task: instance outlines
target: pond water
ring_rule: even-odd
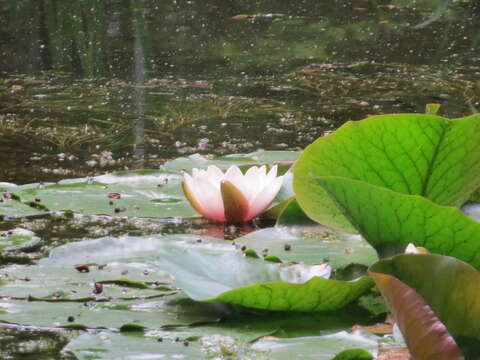
[[[368,115],[396,112],[423,112],[426,103],[441,103],[443,115],[453,117],[468,114],[478,108],[479,88],[480,7],[476,1],[442,2],[447,8],[437,7],[438,1],[319,1],[244,1],[237,3],[218,1],[128,1],[110,0],[56,1],[0,0],[0,159],[1,181],[22,183],[96,174],[112,169],[156,167],[166,159],[196,152],[218,154],[249,152],[259,149],[300,149],[317,137],[349,120],[360,120]]]
[[[154,272],[155,260],[132,245],[151,247],[151,253],[162,250],[149,236],[165,239],[166,244],[179,242],[175,234],[185,234],[189,245],[205,244],[220,252],[233,240],[252,232],[244,241],[256,245],[259,253],[272,237],[295,244],[302,238],[318,240],[331,254],[333,264],[347,265],[352,251],[360,254],[364,265],[377,256],[368,245],[323,229],[312,234],[278,234],[275,229],[259,229],[273,225],[268,219],[239,227],[213,224],[196,217],[180,193],[181,170],[212,162],[219,165],[292,162],[306,145],[346,122],[386,113],[425,112],[426,103],[441,104],[440,115],[451,118],[465,116],[480,110],[480,5],[478,1],[425,0],[239,1],[209,0],[0,0],[0,194],[18,193],[24,201],[46,204],[50,210],[72,210],[66,213],[45,214],[40,206],[12,208],[13,218],[0,216],[0,236],[8,238],[17,227],[23,228],[18,241],[0,245],[0,280],[13,281],[0,296],[0,320],[32,325],[31,329],[3,326],[0,332],[0,358],[71,359],[122,358],[157,358],[159,341],[164,338],[164,358],[198,359],[200,354],[221,359],[275,358],[290,359],[303,351],[305,359],[330,358],[338,344],[352,343],[365,348],[376,347],[377,339],[340,333],[330,338],[332,332],[379,320],[363,309],[350,309],[339,314],[294,315],[249,313],[233,315],[223,308],[193,302],[175,293],[171,303],[159,298],[153,287],[164,281],[170,291],[176,291],[163,271]],[[91,296],[91,284],[100,279],[108,282],[115,276],[147,284],[143,294],[133,283],[122,290],[109,289],[116,301],[62,301],[64,293],[56,297],[58,287],[72,289],[67,296]],[[133,319],[152,331],[145,337],[97,329],[105,326],[116,330]],[[58,330],[75,314],[89,329],[79,337]],[[109,240],[123,237],[125,248],[132,254],[128,261],[115,259]],[[99,255],[89,276],[73,271],[72,263],[87,262],[91,254]],[[130,199],[125,210],[104,195],[117,192]],[[314,335],[328,348],[325,354],[317,354]],[[299,246],[299,253],[311,261],[312,248]],[[258,337],[271,334],[283,339],[265,338],[251,346]],[[285,253],[283,245],[273,247],[287,257],[298,252]],[[52,291],[54,300],[45,298],[44,290]],[[101,262],[108,263],[107,274],[101,272]],[[165,206],[155,217],[149,212]],[[141,169],[155,169],[151,172],[128,172]],[[82,177],[53,185],[47,183]],[[68,352],[59,353],[68,342]],[[230,339],[243,338],[241,345]],[[12,244],[19,248],[4,252]],[[214,338],[220,332],[226,337]]]

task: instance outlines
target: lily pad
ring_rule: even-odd
[[[462,206],[480,186],[480,149],[479,138],[475,135],[480,133],[480,114],[453,120],[427,114],[399,114],[376,116],[357,122],[349,122],[330,135],[320,138],[306,148],[294,167],[294,185],[297,201],[308,216],[321,224],[354,233],[355,229],[343,215],[316,179],[322,176],[338,176],[362,181],[387,188],[400,193],[423,196],[442,205]]]
[[[24,203],[14,195],[11,195],[25,187],[21,186],[18,186],[14,184],[6,183],[0,183],[0,218],[5,217],[20,217],[40,215],[45,213],[44,210],[37,207],[33,207],[29,205]]]
[[[426,248],[431,252],[456,257],[480,269],[480,223],[464,215],[458,208],[441,206],[423,197],[403,194],[381,187],[354,180],[337,177],[325,177],[317,180],[342,210],[344,214],[366,239],[379,253],[382,257],[402,252],[409,243]]]
[[[214,302],[221,302],[264,310],[289,311],[333,311],[341,308],[355,300],[365,292],[372,287],[372,281],[368,276],[349,281],[340,281],[323,278],[321,274],[329,275],[319,266],[274,264],[251,258],[245,257],[238,253],[226,252],[222,254],[194,249],[177,248],[170,245],[162,256],[162,261],[170,273],[175,276],[175,283],[193,299]]]
[[[182,172],[196,167],[203,168],[213,164],[223,168],[236,164],[243,164],[247,166],[276,162],[285,159],[289,160],[296,159],[299,154],[295,152],[283,151],[261,151],[245,155],[238,155],[217,159],[208,159],[200,155],[193,155],[187,158],[180,158],[166,163],[158,170],[121,171],[92,178],[84,178],[63,180],[57,183],[41,184],[30,184],[15,188],[22,201],[43,206],[49,210],[68,210],[88,215],[103,214],[117,216],[152,217],[162,218],[169,217],[190,217],[198,215],[184,197],[181,187],[181,182],[183,178]],[[7,205],[0,204],[0,212],[12,216],[36,214],[43,211],[33,210],[18,202]],[[280,201],[284,198],[291,196],[291,179],[280,192],[278,197]]]
[[[149,332],[144,335],[129,336],[107,332],[96,334],[85,334],[70,342],[65,349],[76,356],[79,360],[97,358],[136,358],[137,354],[142,353],[142,358],[156,359],[161,357],[163,359],[190,359],[211,358],[256,359],[263,360],[276,359],[280,360],[296,358],[318,360],[329,360],[337,353],[345,349],[362,347],[376,353],[377,341],[376,337],[360,333],[350,334],[344,331],[335,334],[319,336],[304,337],[292,339],[261,339],[252,345],[239,342],[230,336],[220,335],[205,335],[194,341],[189,341],[180,336],[177,341],[169,335],[163,336],[156,332]]]
[[[301,262],[307,264],[316,264],[327,261],[335,268],[343,267],[353,263],[370,265],[378,259],[375,251],[367,242],[357,235],[351,235],[337,232],[321,226],[317,225],[313,226],[279,226],[258,230],[235,240],[236,246],[253,249],[260,254],[266,249],[270,255],[274,255],[285,261]]]
[[[249,307],[259,307],[249,303],[251,296],[233,299],[229,296],[249,292],[246,286],[251,285],[268,291],[264,283],[274,282],[274,288],[294,294],[295,289],[301,288],[317,297],[318,302],[310,303],[311,299],[305,298],[305,303],[300,303],[292,308],[298,311],[335,310],[354,300],[371,287],[372,282],[368,277],[353,281],[341,281],[313,278],[308,282],[313,275],[318,274],[319,268],[300,264],[296,268],[245,258],[238,247],[219,239],[187,235],[173,235],[171,236],[156,236],[113,238],[105,238],[64,245],[53,250],[49,258],[40,262],[45,265],[51,264],[106,263],[111,261],[148,264],[150,268],[161,273],[169,272],[175,276],[176,284],[193,299],[233,303]],[[262,304],[263,309],[274,309],[285,310],[287,305]],[[280,281],[289,279],[297,284]],[[232,289],[233,293],[223,294]],[[300,280],[293,279],[300,275]],[[321,291],[323,298],[318,297]]]
[[[253,314],[232,312],[225,305],[202,302],[194,302],[181,293],[174,293],[172,280],[162,259],[172,248],[209,254],[216,257],[228,254],[242,257],[231,243],[216,239],[189,235],[173,235],[115,238],[111,237],[66,244],[54,249],[48,258],[33,266],[11,265],[0,270],[0,278],[5,279],[0,304],[0,320],[42,327],[84,330],[97,329],[95,333],[84,333],[65,348],[79,358],[103,357],[117,356],[122,350],[127,354],[154,354],[154,351],[170,356],[181,354],[187,358],[196,359],[226,351],[240,355],[249,354],[257,358],[270,357],[269,352],[252,349],[250,342],[267,334],[278,336],[305,336],[350,328],[359,321],[359,316],[347,312],[327,314],[279,314],[275,313]],[[94,293],[95,284],[103,284],[101,293]],[[141,330],[119,333],[120,329]],[[258,261],[263,269],[266,264],[262,261]],[[310,269],[305,264],[300,269]],[[221,267],[216,270],[220,276]],[[313,345],[308,351],[314,351]],[[82,271],[87,266],[89,271]]]
[[[294,359],[331,360],[340,352],[347,349],[362,348],[370,351],[371,353],[376,354],[378,346],[378,337],[359,332],[350,333],[343,331],[336,333],[322,336],[308,337],[289,339],[262,339],[253,345],[253,349],[268,351],[272,359],[285,360]]]
[[[50,210],[69,210],[88,215],[100,214],[124,216],[153,217],[172,217],[177,216],[190,217],[196,214],[184,198],[179,186],[181,175],[168,175],[158,172],[147,174],[141,171],[128,173],[101,175],[95,178],[93,182],[85,178],[68,180],[53,184],[47,184],[42,187],[33,187],[19,192],[20,197],[28,202],[37,199]]]
[[[4,251],[25,250],[29,250],[40,244],[41,239],[36,236],[33,232],[25,229],[20,228],[16,228],[11,230],[2,232],[0,230],[0,252]]]
[[[190,359],[192,360],[201,358],[202,352],[200,343],[196,342],[189,343],[186,347],[183,341],[176,341],[167,338],[157,341],[161,337],[145,336],[142,334],[129,335],[105,332],[94,334],[85,333],[69,343],[64,350],[74,355],[78,360],[103,359],[137,359],[141,357],[143,359]]]
[[[175,159],[167,162],[161,166],[160,170],[167,173],[180,174],[184,171],[190,172],[194,168],[205,168],[210,165],[214,165],[224,169],[232,165],[236,165],[240,166],[245,165],[258,165],[278,163],[291,163],[298,159],[300,153],[292,151],[270,151],[260,150],[255,152],[246,154],[233,154],[221,157],[214,158],[210,158],[197,154],[192,155]]]

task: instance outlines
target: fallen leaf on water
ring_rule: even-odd
[[[369,326],[354,325],[352,328],[353,331],[358,330],[360,330],[374,334],[391,334],[393,331],[393,325],[388,323],[379,323]]]
[[[377,358],[377,360],[412,360],[412,359],[409,352],[407,348],[394,348],[390,349],[380,349]]]

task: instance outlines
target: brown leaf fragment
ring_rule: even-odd
[[[80,265],[76,265],[75,268],[78,272],[83,273],[87,273],[91,270],[89,270],[89,265],[85,264],[78,264]]]
[[[379,323],[369,326],[354,325],[351,330],[361,330],[369,333],[381,335],[387,334],[391,334],[393,330],[393,325],[388,323]]]
[[[384,349],[380,349],[377,358],[377,360],[413,360],[408,350],[408,348],[382,348]]]
[[[237,15],[236,15],[232,17],[231,18],[231,19],[238,20],[248,19],[254,16],[250,15],[244,14],[239,14]]]

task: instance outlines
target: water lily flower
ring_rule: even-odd
[[[409,243],[406,248],[405,250],[405,254],[427,254],[429,253],[428,250],[422,247],[416,247],[414,244],[410,243]]]
[[[282,186],[283,176],[277,176],[277,167],[275,164],[267,174],[266,166],[259,167],[255,166],[250,167],[244,175],[237,166],[232,166],[224,173],[216,166],[209,166],[206,170],[192,169],[192,175],[185,173],[182,185],[185,196],[196,211],[206,217],[221,222],[242,223],[250,220],[264,211],[272,202]]]

